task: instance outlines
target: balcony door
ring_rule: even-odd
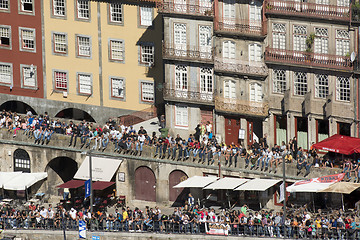
[[[227,80],[225,81],[224,82],[224,98],[229,99],[234,99],[236,98],[236,94],[235,81],[231,80]]]
[[[176,12],[180,12],[185,13],[187,12],[187,1],[185,0],[174,0],[174,8]]]
[[[329,10],[330,10],[329,7],[329,0],[316,0],[316,11],[320,13],[318,14],[328,14]]]
[[[262,49],[261,45],[256,43],[252,43],[254,44],[249,44],[249,59],[250,65],[255,65],[260,64],[261,61]]]
[[[212,101],[213,99],[213,88],[214,90],[213,81],[213,69],[209,67],[201,67],[200,70],[200,96],[201,100],[206,101]]]
[[[185,65],[175,65],[175,84],[176,96],[180,98],[187,98],[188,96],[188,67]]]
[[[200,11],[201,13],[205,13],[207,11],[211,11],[212,9],[212,4],[211,0],[199,0],[199,5]]]
[[[199,27],[199,43],[200,57],[202,58],[206,58],[211,59],[212,55],[211,56],[212,40],[212,31],[211,26],[207,26],[201,25]]]
[[[187,44],[187,33],[186,24],[180,23],[175,23],[174,26],[174,41],[175,55],[178,56],[186,56]]]
[[[262,97],[263,93],[262,92],[262,88],[261,84],[257,83],[254,83],[250,84],[250,102],[262,102]]]
[[[223,17],[224,27],[227,28],[235,28],[235,22],[236,24],[235,15],[235,0],[224,0],[223,3]]]
[[[327,57],[328,51],[328,29],[326,28],[315,28],[315,32],[314,49],[314,53],[316,53],[316,55],[314,57],[316,60],[317,61],[322,64],[327,64],[328,56]]]
[[[225,62],[234,62],[235,60],[235,42],[231,41],[224,41],[223,44],[222,49],[222,53],[224,61]]]
[[[306,45],[307,31],[306,26],[302,25],[294,25],[293,28],[293,49],[295,52],[293,53],[295,58],[299,59],[304,60],[305,56],[304,56],[303,52],[306,51]]]
[[[249,5],[249,22],[250,30],[255,30],[259,29],[260,26],[261,28],[261,18],[262,6],[261,2],[257,1],[251,1]]]

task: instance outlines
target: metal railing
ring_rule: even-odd
[[[261,63],[256,63],[236,60],[232,61],[232,59],[226,59],[215,57],[214,63],[214,67],[215,71],[224,72],[237,73],[251,75],[255,75],[262,76],[264,77],[268,75],[268,69],[266,65]]]
[[[199,61],[212,62],[213,60],[213,55],[214,51],[212,47],[189,46],[176,46],[173,44],[168,44],[164,42],[163,45],[163,57],[169,59],[180,59],[193,61],[194,60]]]
[[[301,51],[285,50],[269,48],[266,48],[265,53],[265,61],[302,65],[318,67],[338,69],[345,70],[352,70],[352,64],[349,57],[345,56],[334,55],[326,54],[321,54],[310,52]]]
[[[222,18],[215,20],[215,31],[226,32],[236,33],[241,34],[256,35],[261,36],[266,35],[265,28],[263,28],[263,22],[261,21],[253,21],[244,19],[230,18]]]
[[[171,2],[162,1],[156,3],[159,12],[163,13],[167,13],[184,14],[189,15],[202,16],[213,17],[214,15],[214,9],[212,5],[212,4],[207,6],[203,6],[199,4],[183,4]]]
[[[169,85],[170,84],[165,84],[164,89],[164,99],[169,100],[181,101],[192,102],[207,104],[213,104],[214,102],[214,94],[211,92],[202,92],[198,89],[190,89],[192,88],[186,89],[176,89],[176,88]]]
[[[215,108],[217,111],[228,112],[247,115],[263,116],[264,117],[268,115],[268,104],[263,102],[254,102],[236,99],[225,98],[218,96],[216,96],[215,101]]]
[[[343,21],[350,21],[350,7],[339,6],[333,5],[327,5],[305,2],[288,1],[272,0],[266,0],[265,5],[265,13],[284,14],[293,16],[296,15],[296,16],[311,17],[327,19],[331,19]]]

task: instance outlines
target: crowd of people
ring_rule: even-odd
[[[117,231],[140,232],[181,233],[202,234],[207,232],[213,224],[220,226],[230,235],[240,236],[277,237],[299,238],[324,239],[358,239],[360,235],[359,219],[355,212],[344,213],[341,210],[323,214],[320,210],[316,213],[311,213],[304,208],[288,209],[286,218],[282,211],[263,210],[253,211],[244,205],[238,210],[203,208],[196,204],[191,204],[191,199],[182,207],[175,207],[171,214],[165,214],[157,207],[152,208],[146,207],[143,211],[138,208],[133,209],[129,207],[118,209],[111,213],[105,210],[92,213],[83,207],[79,209],[71,208],[67,210],[60,205],[54,208],[51,204],[47,207],[31,204],[22,210],[15,209],[7,205],[3,205],[0,210],[0,224],[3,229],[27,229],[78,230],[78,221],[83,220],[86,224],[88,229],[95,231]],[[192,197],[190,193],[189,200]]]

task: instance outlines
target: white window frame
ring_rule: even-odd
[[[256,43],[251,43],[248,48],[249,50],[249,61],[252,62],[261,62],[262,48],[262,46],[260,44]]]
[[[321,98],[326,99],[329,94],[329,76],[325,74],[316,74],[315,77],[315,97],[317,98]]]
[[[153,8],[151,7],[144,6],[140,6],[139,9],[139,25],[145,27],[150,27],[152,26],[153,16]]]
[[[272,26],[272,48],[277,49],[285,50],[286,48],[286,25],[283,23],[273,23]]]
[[[91,58],[92,54],[92,40],[90,36],[80,35],[76,35],[77,56],[77,57],[84,58]]]
[[[112,99],[125,100],[125,93],[126,87],[125,88],[126,81],[125,83],[125,78],[119,77],[110,77],[110,91],[111,97]],[[113,93],[116,91],[118,92],[117,94],[115,94]],[[119,93],[120,92],[121,90],[121,93]],[[115,88],[114,86],[115,84]]]
[[[36,52],[36,30],[31,28],[27,28],[19,27],[19,38],[20,44],[19,42],[20,51]],[[23,35],[26,32],[32,32],[32,36],[25,36],[25,39]],[[24,46],[26,45],[24,41],[27,41],[28,44],[32,44],[33,46],[32,48],[26,47]]]
[[[293,25],[293,50],[296,51],[304,51],[306,50],[306,46],[307,32],[306,26],[302,25]]]
[[[11,63],[8,63],[0,62],[0,85],[10,86],[13,85],[13,68]],[[8,80],[5,82],[3,78],[4,75]]]
[[[287,71],[283,69],[273,69],[272,75],[273,81],[273,93],[282,94],[284,94],[287,89]]]
[[[236,99],[236,83],[235,81],[230,79],[226,79],[225,81],[224,79],[224,98],[229,99]]]
[[[178,64],[174,66],[175,68],[175,89],[178,91],[187,91],[188,89],[188,85],[189,81],[188,77],[188,66],[186,65]]]
[[[19,4],[20,12],[25,13],[34,13],[35,8],[34,5],[34,0],[19,0]],[[25,4],[31,4],[31,6],[32,10],[30,11],[31,10],[26,10],[25,8]]]
[[[315,28],[315,32],[314,47],[314,52],[318,54],[328,54],[329,42],[329,32],[328,28]]]
[[[87,0],[76,0],[76,18],[79,20],[86,20],[86,21],[90,20],[90,8],[91,2]]]
[[[149,66],[149,67],[154,65],[155,55],[155,48],[153,43],[144,43],[140,45],[140,64],[143,64]]]
[[[66,33],[54,32],[52,33],[53,43],[53,52],[54,54],[65,55],[67,54],[68,48],[67,35]],[[56,36],[62,37],[60,38],[64,37],[64,39],[61,39]],[[62,49],[66,49],[64,51],[60,50]],[[65,41],[62,41],[63,40]]]
[[[336,55],[339,56],[345,56],[349,54],[350,54],[350,32],[347,30],[341,29],[337,29],[336,32]]]
[[[262,102],[263,100],[263,94],[262,85],[260,83],[254,82],[252,83],[250,83],[249,86],[250,91],[249,98],[250,102]]]
[[[222,57],[226,59],[235,59],[236,57],[236,44],[235,42],[230,40],[225,40],[227,41],[223,41],[222,46],[223,55]]]
[[[200,67],[199,72],[200,70],[200,75],[199,73],[200,79],[200,92],[203,93],[213,93],[214,89],[214,83],[213,68],[209,67]]]
[[[26,65],[20,64],[21,78],[21,86],[22,88],[37,89],[38,84],[37,83],[37,67],[33,65]],[[27,84],[31,81],[33,81],[33,84]]]
[[[4,25],[0,25],[0,48],[11,48],[12,44],[12,43],[11,26]],[[1,43],[6,40],[4,39],[8,39],[9,45]]]
[[[109,23],[118,24],[123,24],[124,17],[123,12],[123,6],[122,4],[114,3],[109,3]]]
[[[123,62],[125,61],[125,44],[124,40],[118,39],[109,39],[109,59],[110,61]]]
[[[53,70],[53,77],[54,91],[65,92],[67,92],[69,87],[68,81],[69,79],[69,75],[67,71],[61,70]],[[57,79],[57,73],[62,74],[61,78]],[[60,86],[62,85],[66,85],[67,86]],[[61,85],[58,85],[58,83],[61,84]],[[63,77],[64,75],[65,77],[65,78]]]
[[[188,107],[187,106],[179,105],[175,105],[175,126],[178,127],[187,128],[188,126],[188,122],[189,122],[188,118],[189,116],[188,111]]]
[[[294,72],[294,76],[293,74],[294,80],[294,95],[300,96],[304,96],[308,91],[308,77],[306,72]]]
[[[351,91],[350,78],[341,76],[336,78],[336,99],[337,101],[341,101],[350,102],[351,100]]]
[[[65,17],[66,15],[66,0],[52,0],[52,12],[53,16],[58,17]]]
[[[10,8],[10,0],[2,0],[0,6],[0,11],[8,11]]]
[[[144,102],[148,103],[152,103],[156,100],[155,99],[154,82],[146,81],[142,81],[140,82],[141,96],[141,101]]]
[[[78,94],[87,96],[91,96],[93,93],[93,85],[92,74],[88,73],[77,73],[77,80]],[[86,77],[88,78],[88,82],[84,82],[85,79],[82,79],[82,77]]]

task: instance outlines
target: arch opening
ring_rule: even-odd
[[[186,198],[189,192],[189,188],[173,188],[174,186],[187,179],[188,177],[186,173],[180,170],[173,170],[169,175],[169,201],[174,201],[173,206],[181,206]]]
[[[31,172],[31,162],[29,154],[23,149],[16,149],[14,152],[13,156],[13,160],[14,172],[19,171],[29,173]]]
[[[140,200],[156,202],[156,178],[154,172],[149,168],[145,166],[140,166],[142,167],[138,167],[135,171],[135,199]]]
[[[96,122],[92,116],[85,111],[75,108],[68,108],[62,110],[55,115],[55,117],[63,118],[67,119],[80,120],[80,121],[85,120],[89,122]]]
[[[14,112],[18,113],[25,114],[29,111],[31,111],[33,115],[37,115],[36,111],[30,106],[29,105],[25,103],[20,101],[13,100],[11,101],[7,101],[0,105],[0,110],[2,110]]]

